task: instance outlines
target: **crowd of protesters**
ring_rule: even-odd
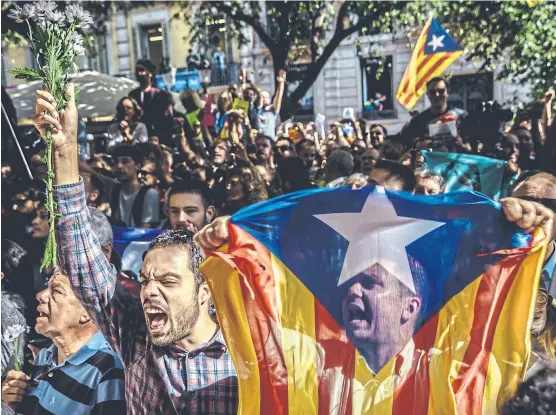
[[[370,184],[430,196],[446,192],[445,179],[424,167],[421,150],[484,155],[505,161],[508,174],[516,179],[502,193],[520,201],[517,225],[526,228],[535,223],[523,217],[538,214],[537,202],[549,212],[556,212],[556,132],[551,111],[554,92],[548,92],[533,110],[508,120],[494,104],[472,114],[449,106],[450,83],[446,78],[434,78],[427,83],[428,109],[413,116],[398,135],[390,135],[385,126],[354,117],[340,119],[328,126],[279,119],[287,73],[279,72],[274,93],[260,90],[243,70],[239,82],[214,95],[203,89],[180,94],[186,115],[175,112],[171,95],[153,86],[154,64],[140,59],[135,69],[140,86],[118,102],[113,123],[108,128],[104,152],[80,158],[74,172],[82,179],[84,198],[81,202],[74,175],[64,184],[64,171],[57,171],[57,196],[61,214],[61,253],[69,264],[63,273],[40,266],[49,228],[42,178],[46,172],[40,151],[26,157],[35,179],[30,180],[17,173],[11,159],[2,158],[2,338],[7,327],[29,325],[30,332],[14,332],[11,338],[19,339],[6,354],[2,342],[2,408],[20,413],[125,413],[153,413],[169,413],[171,407],[178,413],[235,413],[238,404],[236,373],[214,316],[208,290],[197,270],[203,254],[192,242],[192,235],[216,220],[255,203],[302,189],[348,186],[355,190]],[[535,410],[550,401],[556,409],[556,368],[551,364],[556,355],[556,261],[554,224],[543,271],[532,328],[533,356],[529,379],[503,411],[508,414],[539,413]],[[163,234],[154,240],[142,264],[147,283],[140,288],[137,274],[121,268],[121,259],[113,249],[111,225],[188,231]],[[172,266],[189,270],[195,277],[190,287],[168,278],[157,289],[148,274],[170,260],[164,256],[186,246],[188,255]],[[453,120],[457,134],[431,136],[430,125]],[[39,131],[47,122],[62,132],[69,128],[48,114],[35,122]],[[52,105],[49,94],[39,93],[36,106],[50,114]],[[106,279],[112,272],[131,294],[123,294]],[[215,245],[207,234],[202,234],[205,249]],[[81,215],[76,219],[63,219],[67,212]],[[24,347],[27,338],[34,354]],[[4,310],[4,304],[12,304],[9,312]],[[171,394],[165,399],[164,386]],[[180,363],[183,355],[191,359]]]

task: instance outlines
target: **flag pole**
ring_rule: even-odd
[[[31,172],[27,162],[14,130],[11,122],[3,105],[2,103],[1,105],[2,111],[5,117],[11,132],[19,151],[28,174],[31,180],[33,180],[33,176]]]

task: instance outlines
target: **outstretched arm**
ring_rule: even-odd
[[[137,345],[145,344],[146,328],[140,301],[131,295],[116,279],[116,271],[103,254],[99,241],[94,233],[86,203],[83,183],[78,174],[77,128],[77,110],[75,105],[74,88],[70,83],[67,89],[68,105],[61,115],[56,112],[52,95],[42,90],[37,92],[35,126],[44,138],[47,128],[51,125],[54,141],[53,162],[55,173],[54,197],[57,203],[60,216],[56,225],[57,239],[61,258],[60,265],[63,271],[68,277],[77,296],[95,323],[122,358],[125,364],[137,350]]]

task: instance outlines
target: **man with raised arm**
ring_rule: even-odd
[[[193,234],[186,230],[169,231],[154,239],[145,255],[141,275],[141,288],[140,299],[133,296],[118,282],[115,268],[108,262],[94,233],[86,203],[83,182],[78,173],[77,142],[77,115],[73,84],[67,87],[68,104],[62,115],[56,112],[53,97],[46,91],[37,91],[35,126],[43,137],[49,125],[53,130],[55,149],[53,159],[56,174],[54,192],[60,216],[56,226],[61,266],[70,280],[73,289],[95,324],[121,358],[126,375],[125,390],[128,414],[236,414],[238,402],[238,384],[235,370],[218,324],[213,315],[210,292],[199,271],[199,266],[205,256],[193,242]]]

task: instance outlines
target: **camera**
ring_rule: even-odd
[[[514,115],[512,111],[508,109],[503,109],[501,105],[496,101],[484,101],[479,103],[475,110],[469,112],[467,116],[462,120],[460,130],[462,137],[471,143],[475,151],[479,142],[483,144],[488,153],[495,149],[497,145],[504,141],[506,135],[503,130],[504,124],[512,120]]]

